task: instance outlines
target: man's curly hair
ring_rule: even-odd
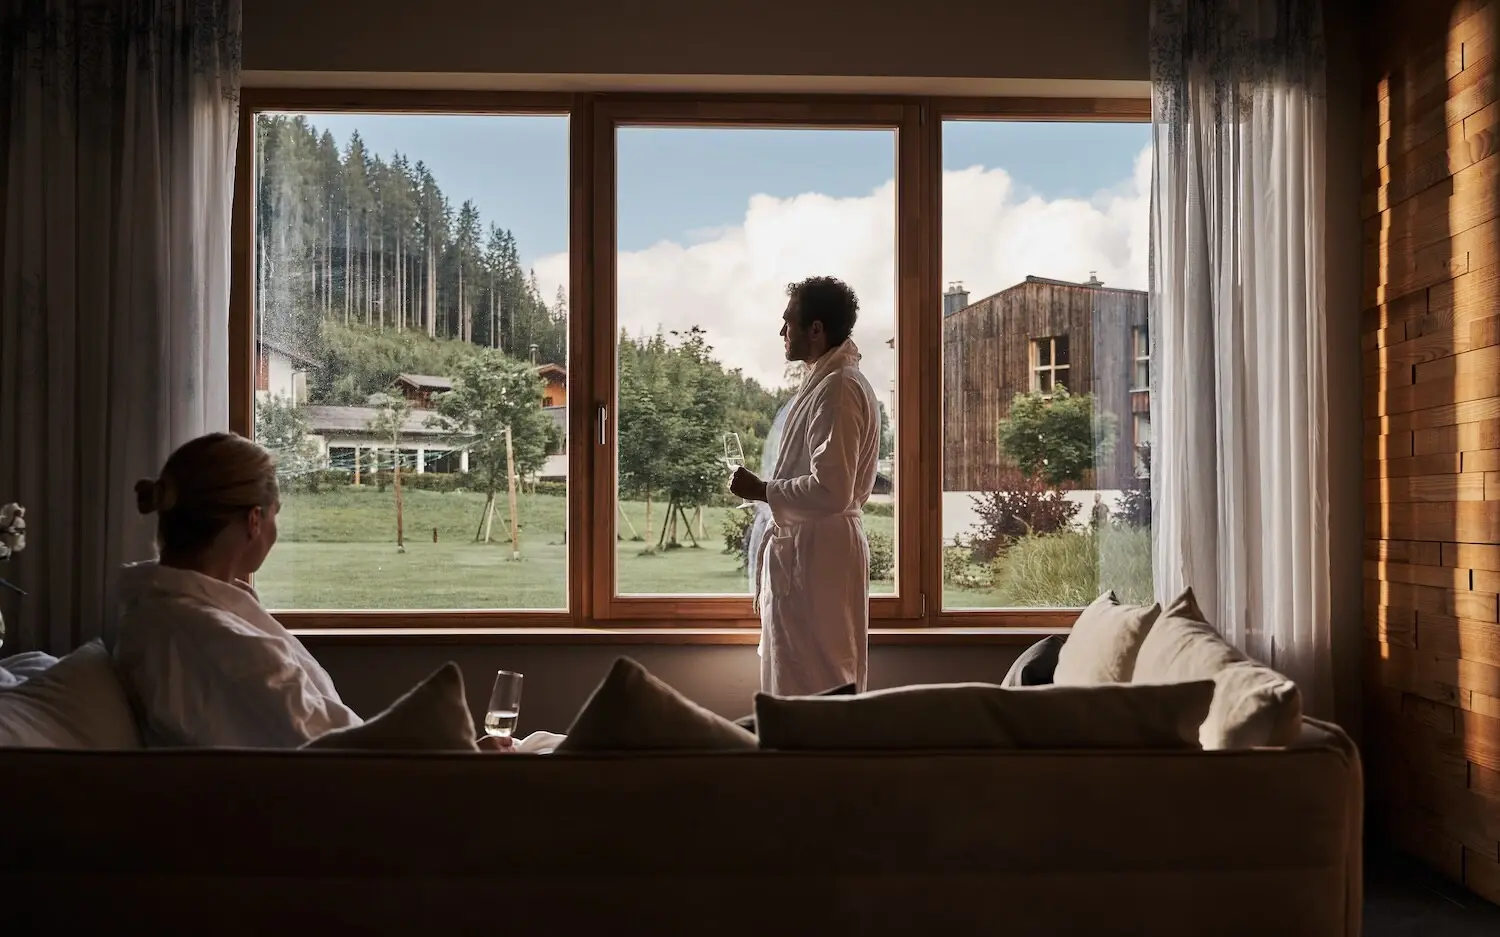
[[[809,278],[787,285],[787,295],[796,298],[802,327],[807,329],[815,321],[822,321],[830,347],[835,347],[848,339],[857,320],[859,304],[856,294],[846,283],[835,277],[822,276]]]

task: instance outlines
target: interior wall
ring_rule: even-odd
[[[1500,4],[1492,0],[1387,0],[1367,31],[1367,72],[1363,80],[1363,341],[1366,511],[1365,574],[1369,706],[1366,744],[1373,822],[1399,845],[1485,897],[1500,903],[1500,512],[1500,326],[1495,295],[1500,276],[1500,159],[1497,154],[1496,54],[1500,51]]]
[[[459,0],[255,0],[244,7],[243,67],[248,71],[388,73],[502,73],[524,75],[732,75],[1069,78],[1148,80],[1146,46],[1149,0],[1091,0],[976,3],[971,0],[930,0],[917,8],[905,0],[764,0],[730,3],[695,0],[577,0],[548,3],[478,2]]]

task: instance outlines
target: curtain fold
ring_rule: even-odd
[[[1153,157],[1151,295],[1154,317],[1154,572],[1157,595],[1166,601],[1190,585],[1210,618],[1233,643],[1297,681],[1309,714],[1326,715],[1332,707],[1324,257],[1325,54],[1320,0],[1152,0]]]
[[[173,448],[193,436],[228,427],[229,243],[237,130],[241,0],[5,0],[0,21],[0,169],[5,176],[0,307],[0,494],[28,506],[29,546],[8,571],[31,594],[19,601],[0,598],[11,633],[5,650],[40,649],[60,654],[103,632],[112,617],[110,595],[120,564],[152,556],[152,525],[135,510],[132,482],[154,473]]]

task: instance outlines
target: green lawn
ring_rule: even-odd
[[[280,541],[255,581],[268,607],[286,609],[444,609],[467,608],[560,609],[566,597],[565,498],[550,495],[519,496],[521,560],[512,562],[506,500],[499,500],[489,545],[474,543],[484,498],[480,493],[407,490],[402,494],[406,552],[396,552],[394,493],[368,486],[341,488],[317,494],[287,493],[279,519]],[[1084,604],[1100,590],[1100,581],[1133,597],[1142,581],[1149,593],[1149,533],[1114,549],[1121,536],[1096,544],[1083,534],[1066,534],[1015,553],[1012,568],[1002,569],[991,589],[944,587],[942,602],[947,609]],[[622,594],[749,594],[746,579],[736,556],[724,554],[723,520],[735,508],[705,509],[703,545],[647,554],[643,542],[626,539],[617,542],[617,570]],[[646,531],[644,503],[625,502],[625,513],[638,532]],[[866,530],[893,536],[893,518],[869,513]],[[893,592],[890,579],[872,582],[872,595]],[[1127,555],[1129,568],[1118,574],[1112,555]],[[662,512],[657,507],[652,526],[659,532]]]
[[[255,580],[263,599],[271,608],[403,608],[426,609],[477,608],[554,609],[563,607],[566,593],[565,498],[549,495],[521,495],[518,499],[522,559],[512,562],[507,503],[500,499],[488,546],[474,542],[485,497],[471,492],[403,491],[403,511],[406,553],[396,552],[394,493],[369,486],[311,494],[285,494],[279,519],[280,541]],[[617,545],[617,568],[622,594],[749,594],[745,573],[738,568],[738,557],[724,554],[723,520],[735,508],[709,508],[705,510],[702,546],[694,548],[681,530],[682,548],[647,554],[644,541],[622,540]],[[640,534],[646,530],[645,504],[626,501],[625,513]],[[866,518],[867,530],[893,534],[893,518],[871,514]],[[893,592],[892,581],[871,582],[873,593]],[[652,528],[660,532],[662,510],[657,505]]]

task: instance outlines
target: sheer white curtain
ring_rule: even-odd
[[[109,592],[121,563],[151,556],[151,526],[135,512],[132,484],[156,470],[173,447],[196,435],[228,426],[227,347],[230,223],[237,125],[241,0],[4,0],[0,23],[0,167],[5,174],[0,312],[0,501],[15,500],[28,506],[28,547],[7,573],[30,594],[19,602],[1,597],[10,632],[5,651],[36,648],[60,653],[101,632],[110,619]]]
[[[1191,585],[1206,613],[1230,641],[1297,681],[1310,714],[1324,714],[1331,705],[1324,249],[1325,93],[1321,3],[1316,0],[1153,0],[1151,19],[1154,159],[1151,298],[1155,317],[1153,428],[1154,575],[1157,594],[1165,601]]]

